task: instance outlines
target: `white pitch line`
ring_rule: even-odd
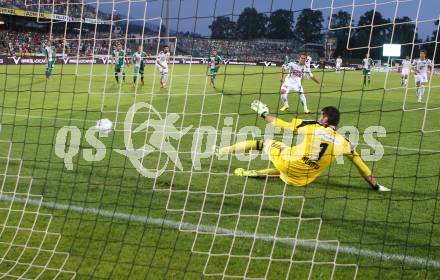
[[[393,149],[400,150],[413,151],[417,152],[434,153],[440,153],[440,150],[424,149],[415,148],[411,148],[399,146],[382,145],[383,147]],[[361,146],[371,147],[370,145],[366,144],[358,144]]]
[[[418,152],[435,153],[440,153],[440,150],[425,149],[411,148],[403,147],[399,147],[393,146],[383,145],[383,147],[388,148],[390,148],[400,150],[414,151]]]
[[[0,194],[0,201],[11,201],[54,209],[70,211],[81,213],[97,215],[110,218],[116,218],[121,220],[132,221],[144,224],[150,224],[164,226],[175,229],[191,230],[201,232],[217,234],[225,234],[239,237],[252,238],[270,242],[277,241],[292,246],[296,243],[296,245],[315,249],[316,242],[318,242],[317,247],[324,250],[342,252],[351,255],[358,255],[385,261],[393,261],[402,262],[408,264],[435,267],[440,269],[440,261],[418,257],[384,253],[366,249],[362,249],[346,246],[337,246],[329,244],[324,241],[318,241],[281,237],[277,237],[270,235],[257,234],[239,230],[235,231],[230,229],[200,224],[199,225],[171,220],[124,213],[105,210],[94,208],[86,208],[78,206],[51,202],[43,202],[39,200],[21,198],[6,194]]]

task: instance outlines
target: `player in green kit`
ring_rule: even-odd
[[[134,65],[133,79],[132,83],[132,87],[135,87],[136,82],[138,74],[140,74],[141,78],[141,84],[143,87],[144,83],[144,60],[145,60],[147,56],[146,52],[143,51],[143,48],[141,44],[138,48],[138,51],[134,53],[132,57],[132,61]]]
[[[212,49],[211,54],[208,58],[208,65],[210,73],[210,87],[211,85],[214,89],[215,88],[215,84],[214,82],[217,74],[220,67],[220,65],[223,61],[221,57],[218,54],[217,49],[213,48],[215,49]]]
[[[119,73],[123,72],[122,73],[123,80],[125,83],[125,71],[126,59],[126,55],[124,50],[122,50],[122,45],[121,43],[117,43],[116,50],[115,49],[112,55],[113,62],[115,66],[115,78],[117,83],[119,83]]]
[[[55,60],[55,49],[52,45],[50,40],[48,40],[44,49],[45,59],[47,64],[45,73],[46,79],[47,80],[51,80],[52,71],[54,66]]]
[[[371,82],[371,70],[374,64],[374,61],[369,57],[369,53],[368,52],[363,60],[362,59],[363,75],[364,79],[363,80],[363,85],[366,86],[368,81],[368,87],[370,86]]]

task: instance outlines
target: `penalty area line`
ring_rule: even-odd
[[[178,221],[125,213],[94,208],[90,208],[72,205],[53,202],[45,202],[40,200],[29,198],[23,198],[19,196],[30,194],[17,194],[18,196],[7,194],[0,194],[0,201],[15,202],[36,206],[41,206],[51,209],[76,212],[82,214],[88,214],[128,221],[137,222],[143,224],[157,225],[179,230],[180,229],[198,232],[217,234],[224,234],[234,236],[260,240],[270,242],[277,241],[291,246],[295,245],[304,247],[313,248],[317,247],[327,251],[338,251],[338,253],[343,253],[351,255],[367,257],[384,261],[391,261],[400,262],[405,264],[425,266],[440,268],[440,261],[418,257],[398,254],[392,254],[346,246],[338,246],[327,243],[325,240],[319,241],[299,239],[284,237],[276,237],[272,235],[258,234],[250,232],[225,228],[217,227],[209,225],[187,223]]]

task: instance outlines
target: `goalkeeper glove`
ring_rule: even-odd
[[[264,118],[269,114],[269,108],[265,104],[258,100],[254,100],[251,104],[251,109],[255,111],[257,114]]]

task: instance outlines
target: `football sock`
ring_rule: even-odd
[[[266,175],[272,176],[279,175],[280,173],[280,171],[278,169],[274,168],[271,168],[267,169],[257,170],[257,172],[258,174],[263,176]]]
[[[287,106],[288,106],[288,103],[287,94],[281,94],[281,99],[284,105]]]
[[[424,86],[420,86],[422,87],[417,88],[417,93],[418,101],[421,102],[425,91],[425,87]]]
[[[307,105],[307,101],[304,93],[300,93],[302,94],[299,94],[299,97],[305,111],[307,111],[308,110]]]
[[[262,150],[263,146],[263,141],[252,140],[248,140],[248,141],[239,142],[239,143],[226,147],[220,148],[219,151],[220,154],[242,153],[247,152],[253,150]]]

